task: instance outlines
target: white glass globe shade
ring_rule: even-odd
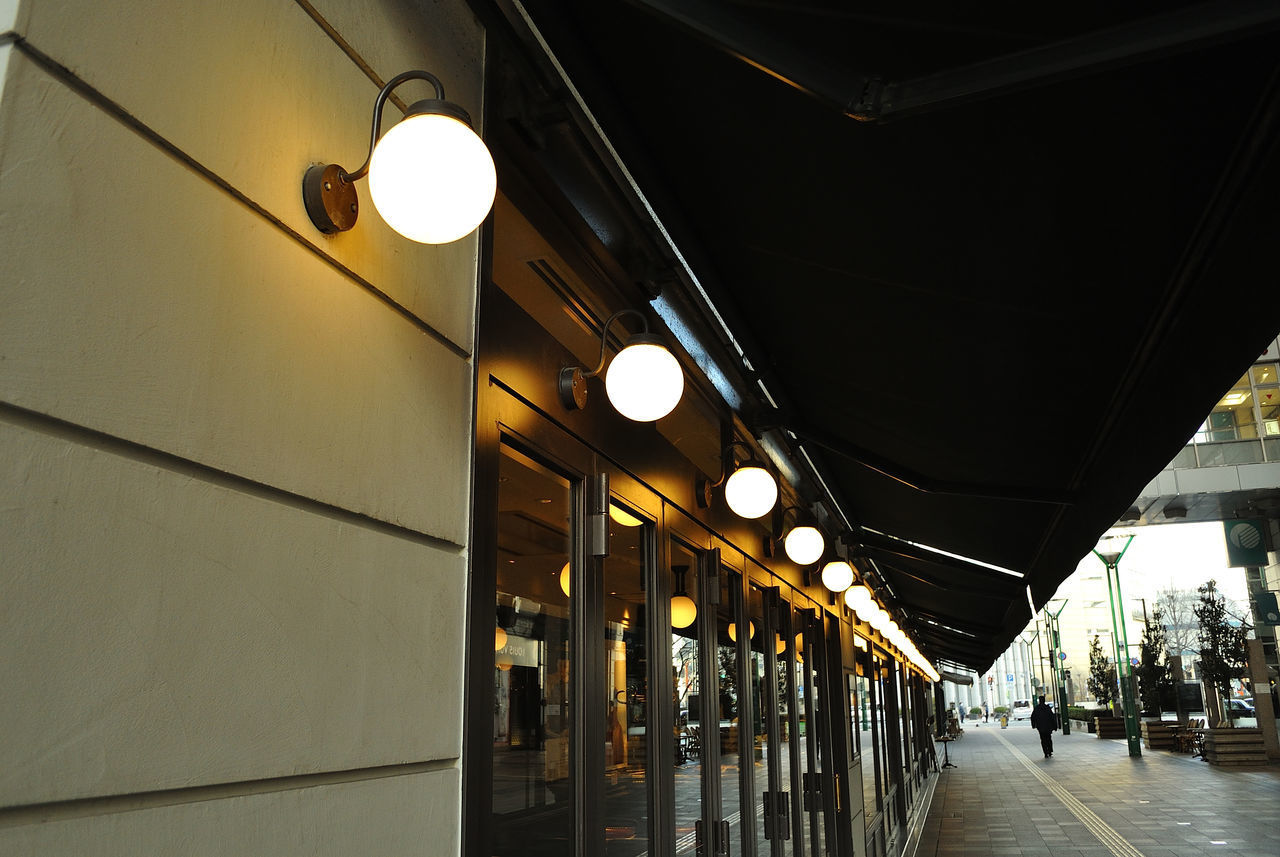
[[[777,483],[769,472],[761,467],[752,465],[738,468],[729,478],[725,486],[725,498],[731,510],[741,517],[751,519],[759,518],[770,512],[776,503],[778,495]]]
[[[671,623],[674,628],[685,628],[692,624],[697,616],[697,608],[692,599],[685,595],[676,595],[671,600]]]
[[[728,634],[731,640],[737,642],[737,623],[730,623],[728,627]],[[749,640],[754,634],[754,624],[749,621],[748,636]]]
[[[627,346],[613,358],[606,373],[605,382],[607,395],[614,408],[625,417],[638,422],[651,422],[669,414],[679,402],[683,392],[684,378],[681,368],[673,355],[663,345],[647,342],[638,342]]]
[[[843,592],[851,586],[854,578],[854,571],[848,562],[841,560],[826,563],[822,571],[822,581],[824,586],[832,592]]]
[[[788,533],[784,541],[785,551],[790,560],[798,565],[811,565],[820,559],[825,549],[825,541],[822,534],[817,528],[810,526],[796,526]]]
[[[865,612],[870,612],[865,609],[872,605],[873,599],[870,590],[864,585],[859,584],[848,589],[845,594],[846,602],[849,606],[861,615]]]
[[[561,571],[559,577],[559,586],[566,597],[570,596],[571,583],[570,568],[570,564],[566,562]]]
[[[482,140],[468,125],[453,117],[435,114],[418,114],[407,118],[392,127],[376,144],[369,167],[369,190],[374,206],[388,225],[405,237],[421,243],[438,244],[452,242],[473,232],[486,217],[493,204],[496,190],[496,174],[492,157]]]
[[[496,627],[495,632],[495,651],[499,651],[507,645],[508,640],[508,636],[505,630],[500,627]]]
[[[508,654],[502,653],[497,655],[495,664],[498,669],[504,671],[510,670],[513,665],[513,658]]]

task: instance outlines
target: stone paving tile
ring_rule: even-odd
[[[1055,735],[1055,756],[1047,759],[1041,755],[1037,733],[1023,725],[1001,730],[996,724],[966,725],[966,736],[950,745],[950,758],[958,767],[941,771],[916,854],[922,857],[1112,857],[1116,856],[1012,750],[1016,751],[1145,857],[1235,857],[1238,853],[1260,857],[1280,857],[1280,765],[1242,769],[1217,768],[1192,758],[1165,751],[1144,751],[1142,758],[1130,759],[1123,740],[1101,740],[1090,734]]]

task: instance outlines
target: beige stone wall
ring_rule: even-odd
[[[333,161],[353,169],[364,159],[376,82],[413,67],[439,74],[450,96],[479,117],[484,33],[463,2],[228,0],[215,4],[158,0],[0,0],[0,225],[0,816],[0,854],[445,854],[458,852],[463,615],[469,522],[477,238],[433,248],[407,242],[379,220],[361,183],[362,214],[354,231],[328,238],[312,228],[301,205],[300,180],[308,164]],[[400,93],[410,101],[427,93],[414,82]]]

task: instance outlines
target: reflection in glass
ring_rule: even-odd
[[[807,846],[809,829],[805,812],[806,803],[804,794],[808,770],[804,747],[804,715],[803,666],[797,667],[796,659],[798,652],[794,635],[799,635],[799,625],[794,612],[789,605],[785,605],[785,621],[780,629],[783,648],[778,652],[779,692],[779,711],[787,720],[782,732],[782,749],[788,760],[786,779],[791,796],[792,854],[805,855],[810,853]]]
[[[880,752],[880,788],[881,804],[886,819],[892,818],[893,814],[890,810],[890,798],[896,779],[891,761],[890,743],[893,739],[889,727],[889,694],[893,692],[890,683],[887,661],[877,652],[875,657],[876,665],[876,708],[875,715],[879,733],[878,747]]]
[[[685,627],[672,628],[670,657],[673,680],[673,706],[675,717],[675,767],[674,776],[675,798],[674,833],[676,854],[690,853],[696,848],[696,825],[702,814],[702,797],[701,778],[703,751],[704,704],[698,650],[698,630],[704,619],[700,616]],[[697,559],[693,553],[677,542],[672,542],[670,553],[672,570],[683,569],[685,589],[689,597],[696,602],[700,600],[697,575]]]
[[[719,760],[721,787],[721,811],[717,818],[729,821],[731,842],[740,842],[742,838],[740,737],[738,694],[738,665],[736,633],[731,637],[729,629],[735,626],[735,590],[741,585],[739,574],[723,568],[718,576],[717,584],[721,586],[720,605],[717,611],[716,644],[718,679],[718,722],[706,724],[706,735],[719,742]],[[737,847],[731,847],[731,852],[737,852]]]
[[[1245,373],[1236,383],[1219,401],[1197,433],[1195,439],[1197,443],[1218,442],[1253,439],[1259,436],[1254,414],[1254,402],[1249,373]]]
[[[898,672],[902,703],[901,709],[902,713],[901,720],[903,724],[904,766],[908,771],[919,771],[916,761],[915,743],[918,737],[915,735],[916,727],[912,698],[911,687],[907,670],[899,663]]]
[[[610,857],[632,857],[649,851],[652,791],[646,787],[648,768],[647,728],[649,721],[646,641],[648,609],[645,572],[651,563],[646,553],[651,525],[641,526],[642,520],[616,505],[611,508],[612,552],[604,563],[605,716],[605,773],[602,784],[605,852]]]
[[[749,590],[747,604],[747,619],[751,636],[748,643],[749,659],[747,673],[750,677],[753,709],[749,740],[744,738],[742,751],[751,748],[755,788],[752,797],[752,806],[757,823],[755,827],[756,853],[762,857],[782,851],[772,852],[770,842],[772,835],[766,840],[764,794],[779,788],[769,780],[769,757],[773,750],[768,732],[770,696],[764,692],[768,685],[765,658],[762,643],[765,636],[763,593],[758,586],[752,585]]]
[[[857,697],[855,705],[856,721],[859,738],[859,748],[861,755],[861,769],[865,822],[869,829],[877,809],[877,797],[875,767],[876,752],[871,720],[870,683],[865,674],[864,653],[859,652],[859,674],[856,679]]]
[[[492,798],[493,851],[495,855],[559,855],[573,852],[573,769],[570,760],[570,599],[560,587],[561,569],[569,562],[570,532],[570,487],[567,481],[506,447],[501,451],[498,502],[498,554],[494,665],[493,775]]]
[[[1280,377],[1280,364],[1274,363],[1255,365],[1251,370],[1254,387],[1254,397],[1259,411],[1261,432],[1266,437],[1271,438],[1280,437]]]
[[[805,614],[797,613],[795,619],[795,665],[800,701],[801,728],[800,733],[803,768],[802,784],[806,811],[806,831],[807,843],[805,853],[823,854],[822,839],[824,832],[824,811],[821,778],[819,699],[816,670],[818,654],[815,650],[817,639],[814,631]]]

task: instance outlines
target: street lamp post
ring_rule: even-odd
[[[1131,680],[1131,666],[1129,658],[1127,634],[1118,570],[1119,562],[1134,537],[1132,533],[1103,536],[1094,552],[1106,567],[1118,680],[1124,714],[1126,737],[1130,757],[1141,757],[1141,737]]]
[[[1056,613],[1052,613],[1045,607],[1045,612],[1048,635],[1048,643],[1055,695],[1057,701],[1059,718],[1063,736],[1070,735],[1070,721],[1067,709],[1067,698],[1065,680],[1062,671],[1061,642],[1059,624],[1059,618],[1066,606],[1067,600],[1062,598],[1062,605]]]
[[[1020,677],[1020,682],[1024,682],[1027,689],[1027,697],[1033,700],[1036,695],[1035,688],[1036,677],[1033,666],[1031,642],[1035,639],[1035,633],[1028,637],[1025,632],[1019,635],[1018,642],[1022,645],[1020,650],[1022,660]]]

